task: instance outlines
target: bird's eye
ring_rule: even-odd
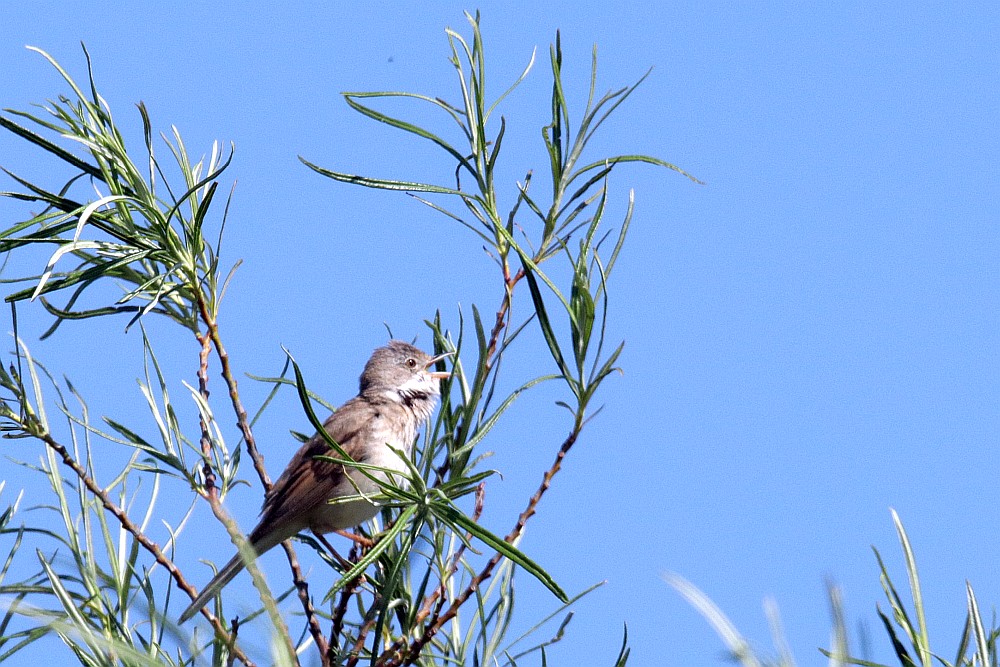
[[[407,358],[405,364],[410,368],[416,368],[417,366],[417,362],[414,358],[410,357],[412,358]]]

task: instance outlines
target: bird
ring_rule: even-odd
[[[374,350],[360,377],[358,394],[332,413],[323,426],[328,435],[356,462],[400,472],[394,476],[396,484],[408,474],[409,466],[394,449],[410,456],[417,432],[432,414],[440,393],[439,382],[451,374],[434,370],[435,364],[452,353],[430,356],[411,344],[391,339],[387,345]],[[380,509],[368,498],[380,492],[379,484],[366,475],[388,480],[387,473],[366,468],[365,473],[347,465],[317,458],[321,456],[341,458],[319,432],[305,442],[293,456],[280,476],[265,496],[259,522],[246,539],[257,556],[307,529],[320,535],[357,526],[375,516]],[[178,622],[183,623],[192,617],[245,567],[244,559],[237,553],[213,578],[182,613]],[[348,497],[352,499],[335,503],[329,501]]]

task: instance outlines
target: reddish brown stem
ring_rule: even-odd
[[[138,528],[122,508],[118,506],[75,459],[70,454],[66,448],[49,434],[45,433],[37,436],[61,458],[64,464],[74,472],[91,494],[95,496],[106,510],[111,513],[125,530],[130,533],[139,544],[154,557],[157,563],[163,566],[175,581],[179,588],[193,598],[197,595],[197,591],[187,582],[180,571],[161,549]],[[220,621],[203,610],[217,635],[228,643],[231,639]],[[240,661],[249,667],[255,666],[239,648],[233,647],[232,651]]]
[[[350,598],[355,595],[363,579],[363,574],[345,585],[340,594],[340,598],[333,614],[331,631],[329,639],[329,650],[333,651],[340,642],[339,636],[343,630],[344,622]],[[363,547],[361,543],[355,541],[347,558],[349,562],[356,563],[361,556]],[[329,659],[332,663],[335,656],[331,655]]]
[[[345,663],[345,667],[356,667],[359,660],[361,652],[367,639],[367,635],[375,625],[376,619],[370,617],[359,630],[358,637],[353,646],[349,660]]]
[[[221,374],[226,384],[232,405],[237,417],[237,425],[241,432],[248,452],[266,493],[271,489],[272,483],[264,465],[263,457],[257,448],[248,417],[238,393],[237,383],[231,367],[228,354],[222,342],[216,321],[203,297],[199,294],[198,303],[200,316],[207,329],[206,336],[214,345],[221,368]],[[286,555],[296,589],[306,617],[309,630],[320,654],[323,667],[327,667],[328,646],[311,601],[308,591],[308,586],[302,574],[295,551],[289,539],[281,544]]]
[[[398,667],[404,664],[413,664],[419,657],[421,651],[439,630],[456,615],[461,607],[476,590],[490,577],[503,556],[498,551],[468,585],[452,602],[448,609],[430,620],[422,635],[403,650],[402,642],[397,640],[375,664],[385,667]],[[567,437],[562,444],[551,467],[544,474],[541,484],[531,498],[512,529],[504,539],[511,544],[520,537],[528,520],[536,513],[536,509],[543,496],[550,487],[552,479],[559,471],[566,455],[578,438],[580,430],[579,425]]]
[[[507,323],[506,318],[512,302],[513,290],[516,285],[524,276],[524,271],[522,267],[512,278],[509,272],[509,268],[505,261],[503,267],[505,290],[505,295],[496,314],[496,319],[492,330],[487,348],[486,363],[489,366],[492,362],[492,358],[495,353],[500,336]]]
[[[205,492],[211,498],[218,499],[218,490],[216,486],[216,477],[210,461],[212,447],[208,425],[205,421],[204,417],[200,415],[199,422],[201,433],[200,443],[203,456],[205,460],[202,468],[203,472]],[[208,389],[208,371],[209,357],[211,350],[211,341],[209,337],[200,333],[196,335],[200,345],[198,377],[199,383],[199,393],[207,403],[210,393]]]
[[[472,539],[471,534],[467,533],[466,539],[455,552],[445,574],[441,579],[439,584],[432,593],[426,596],[415,618],[413,625],[415,627],[423,623],[429,617],[437,618],[443,606],[447,580],[457,572],[462,558],[466,550],[466,543]],[[485,482],[481,482],[478,486],[476,492],[476,500],[472,517],[472,521],[479,522],[484,507],[485,489]]]

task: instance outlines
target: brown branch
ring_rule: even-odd
[[[329,659],[331,663],[335,657],[333,652],[340,642],[339,638],[344,626],[344,619],[347,613],[347,608],[350,600],[358,590],[364,577],[363,573],[351,581],[341,590],[340,598],[333,614],[328,647],[330,654]],[[363,546],[360,542],[354,542],[348,557],[348,562],[355,563],[361,558]]]
[[[272,483],[264,465],[263,457],[258,450],[247,415],[238,393],[237,383],[232,371],[228,354],[223,345],[217,324],[202,296],[199,294],[198,302],[201,318],[207,328],[207,337],[212,341],[221,365],[221,374],[226,384],[231,402],[237,417],[237,425],[241,432],[248,452],[264,488],[265,493],[271,489]]]
[[[204,479],[204,486],[209,498],[218,499],[218,490],[216,486],[216,477],[210,462],[212,447],[208,425],[200,413],[199,422],[201,433],[200,444],[204,459],[204,463],[202,467]],[[206,335],[199,333],[196,336],[200,344],[198,377],[200,394],[207,404],[210,393],[208,389],[208,366],[211,349],[211,339]]]
[[[272,488],[272,483],[264,465],[263,457],[257,448],[248,417],[238,393],[237,382],[233,374],[228,354],[223,344],[215,318],[210,311],[202,293],[199,291],[197,300],[200,316],[207,329],[206,337],[210,339],[215,348],[221,367],[221,374],[226,384],[232,405],[237,417],[237,425],[242,434],[246,448],[261,481],[266,494]],[[306,617],[309,629],[325,666],[326,656],[328,652],[326,639],[320,626],[308,592],[308,585],[304,578],[293,546],[289,539],[280,544],[286,555],[296,589]]]
[[[223,508],[215,481],[215,475],[211,465],[212,439],[208,424],[204,416],[200,414],[199,421],[201,432],[200,442],[203,455],[205,459],[203,467],[205,480],[204,490],[201,494],[207,501],[215,517],[223,524],[233,543],[241,551],[247,547],[246,541],[236,522]],[[199,380],[199,392],[207,405],[209,396],[208,383],[208,365],[212,342],[208,335],[197,334],[201,346],[199,357],[199,368],[197,373]],[[289,655],[295,655],[295,648],[283,619],[275,614],[271,619],[280,629],[280,634],[284,638]],[[262,580],[255,563],[249,563],[248,568],[257,586]],[[235,644],[239,620],[234,620],[231,626],[234,630],[226,644],[231,647]]]
[[[501,332],[507,325],[507,315],[512,303],[513,290],[516,285],[524,276],[524,268],[520,269],[514,276],[510,276],[509,267],[505,261],[503,267],[505,287],[505,295],[500,307],[496,314],[496,319],[492,330],[487,348],[486,361],[487,367],[491,364]]]
[[[198,592],[188,583],[178,568],[162,551],[157,544],[148,538],[130,518],[125,511],[112,500],[108,495],[72,456],[64,446],[46,432],[36,436],[61,457],[63,463],[73,471],[85,486],[118,521],[123,528],[166,569],[179,587],[193,599]],[[222,625],[221,622],[203,609],[203,612],[218,636],[228,643],[231,637]],[[255,666],[242,650],[234,646],[232,651],[240,661],[249,667]]]
[[[345,667],[356,667],[359,660],[361,651],[364,647],[368,634],[375,625],[376,619],[372,618],[368,618],[359,630],[358,637],[351,651],[349,660],[345,663]],[[372,609],[374,609],[374,603]]]
[[[375,664],[387,667],[398,667],[404,664],[412,664],[419,656],[423,648],[446,623],[456,616],[460,608],[482,583],[492,576],[493,571],[503,557],[501,553],[497,552],[461,593],[452,602],[448,609],[429,623],[420,637],[415,640],[403,651],[403,640],[398,640],[386,650]],[[528,520],[534,515],[543,496],[550,487],[552,480],[561,468],[563,460],[578,438],[582,424],[578,424],[563,442],[552,465],[544,474],[541,484],[531,498],[512,529],[504,539],[511,544],[520,537]]]
[[[240,622],[238,617],[232,619],[231,624],[232,631],[231,636],[231,640],[227,647],[230,654],[227,659],[227,667],[232,667],[233,663],[233,649],[234,649],[240,626]]]
[[[501,334],[508,325],[508,318],[512,302],[514,286],[524,277],[524,268],[519,270],[511,277],[509,266],[505,258],[501,264],[504,283],[504,296],[496,313],[496,317],[487,346],[485,356],[482,362],[488,374],[493,364],[493,360]],[[444,462],[435,470],[436,480],[435,487],[443,481],[451,466],[451,458],[447,457]],[[459,428],[459,433],[469,425],[464,422]]]

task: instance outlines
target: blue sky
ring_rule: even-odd
[[[527,168],[544,169],[540,131],[548,112],[548,45],[561,28],[571,96],[582,105],[592,44],[599,44],[599,90],[631,84],[653,65],[653,74],[602,130],[594,154],[647,152],[679,165],[707,182],[703,187],[652,166],[621,169],[610,185],[620,213],[630,187],[636,191],[636,218],[612,285],[611,337],[626,340],[622,376],[610,379],[601,397],[606,406],[580,440],[521,544],[571,592],[607,578],[610,583],[579,604],[567,638],[550,651],[550,664],[611,664],[627,622],[635,666],[717,664],[723,648],[706,624],[660,577],[674,571],[704,589],[755,643],[770,646],[761,600],[775,599],[798,664],[818,664],[830,627],[824,580],[842,586],[851,629],[867,625],[876,661],[891,660],[874,608],[882,596],[871,544],[879,548],[900,584],[906,579],[888,508],[899,511],[917,553],[934,642],[949,656],[957,645],[969,579],[988,618],[999,595],[995,446],[1000,424],[997,186],[1000,9],[993,3],[757,3],[740,6],[649,2],[566,4],[481,3],[493,95],[501,93],[539,49],[532,75],[507,102],[508,204]],[[485,313],[499,304],[493,268],[472,235],[408,198],[338,185],[304,168],[298,154],[329,169],[447,183],[452,167],[427,148],[351,112],[338,95],[345,90],[407,90],[455,98],[444,27],[467,31],[462,3],[438,2],[419,7],[377,3],[339,8],[252,2],[106,6],[8,1],[0,41],[0,106],[20,108],[63,92],[56,74],[26,43],[46,50],[82,80],[85,70],[79,42],[88,44],[102,92],[140,147],[135,102],[144,101],[159,132],[176,124],[192,153],[204,153],[215,138],[237,145],[227,179],[238,181],[225,240],[228,261],[244,259],[221,316],[240,372],[277,373],[285,344],[307,371],[314,389],[337,403],[349,397],[369,351],[385,340],[384,321],[398,337],[430,340],[421,322],[438,308],[452,322],[474,302]],[[66,372],[102,413],[138,401],[140,337],[112,321],[78,323],[32,349],[52,367]],[[492,483],[487,517],[502,532],[536,484],[567,428],[549,390],[517,408],[489,445],[505,478]],[[274,473],[292,451],[286,431],[306,428],[292,396],[285,397],[257,432]],[[26,176],[45,176],[46,165],[11,135],[1,135],[0,164]],[[162,336],[155,342],[178,360],[175,379],[194,381],[194,344]],[[520,609],[525,624],[549,610],[553,600],[524,579]],[[108,361],[100,348],[111,336],[121,351],[121,375],[90,377]],[[29,341],[49,325],[36,308],[20,309],[22,333]],[[545,348],[539,343],[514,372],[548,372]],[[34,460],[33,444],[19,440],[4,447],[14,458]],[[259,503],[251,492],[236,514],[250,528]],[[15,489],[32,481],[8,465],[2,474]],[[4,200],[0,214],[7,225],[22,211]],[[207,510],[192,519],[217,530]]]

